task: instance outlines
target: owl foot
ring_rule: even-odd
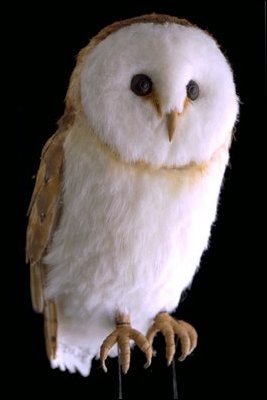
[[[132,328],[130,323],[130,319],[129,315],[119,314],[116,318],[116,328],[103,342],[100,349],[100,358],[103,370],[107,373],[107,368],[105,362],[109,352],[116,342],[118,344],[121,360],[121,365],[123,373],[126,374],[129,368],[130,364],[130,358],[131,354],[130,349],[130,340],[133,340],[141,350],[145,353],[147,360],[146,364],[143,366],[146,368],[150,365],[152,356],[152,348],[146,337],[138,331]]]
[[[165,339],[166,347],[166,354],[167,364],[170,365],[173,359],[175,352],[175,335],[177,335],[180,340],[181,344],[181,356],[179,357],[179,361],[183,361],[188,355],[192,353],[195,348],[197,344],[197,333],[193,327],[188,323],[184,321],[180,320],[176,320],[170,316],[167,312],[161,312],[156,315],[153,325],[149,328],[147,336],[148,341],[152,347],[153,340],[155,336],[158,332],[162,333]]]

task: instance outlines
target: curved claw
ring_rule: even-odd
[[[148,368],[150,366],[152,358],[153,353],[152,348],[149,342],[145,336],[138,331],[134,329],[132,329],[130,333],[130,339],[134,340],[136,344],[140,349],[146,355],[147,361],[144,365],[144,368]]]
[[[118,333],[115,331],[111,333],[103,342],[100,349],[100,355],[101,365],[105,373],[106,371],[107,373],[107,368],[105,363],[106,359],[108,356],[109,351],[114,345],[117,342],[118,338]]]
[[[118,315],[116,318],[116,323],[117,327],[115,331],[110,334],[104,341],[101,346],[100,351],[100,358],[102,367],[105,372],[107,372],[107,368],[105,362],[106,359],[110,350],[117,341],[120,355],[121,367],[124,374],[128,372],[130,365],[131,353],[130,344],[130,340],[134,341],[140,349],[141,351],[145,353],[147,360],[146,364],[143,366],[146,368],[151,364],[152,354],[152,348],[146,337],[141,333],[131,327],[130,322],[130,317],[127,315]]]
[[[190,339],[190,353],[188,354],[191,354],[197,346],[198,336],[196,331],[194,327],[188,323],[182,320],[177,321],[185,328],[187,332]]]
[[[154,338],[156,335],[160,330],[155,323],[153,324],[152,324],[148,331],[146,336],[148,341],[150,344],[151,345],[152,345]]]
[[[107,373],[107,369],[106,364],[104,360],[101,361],[101,366],[104,372]]]
[[[175,347],[174,333],[172,327],[167,326],[162,330],[162,334],[164,335],[166,346],[166,353],[167,365],[169,366],[171,363],[173,359],[175,352],[176,348]]]
[[[190,353],[191,345],[191,341],[187,331],[186,330],[182,325],[179,325],[179,321],[175,321],[174,319],[173,324],[173,330],[175,334],[179,337],[181,346],[181,354],[179,358],[177,359],[180,361],[184,361],[188,354],[189,355]]]
[[[147,335],[147,339],[151,345],[157,332],[161,332],[164,336],[166,345],[166,354],[167,364],[170,365],[173,359],[175,352],[175,343],[174,339],[176,334],[180,340],[181,344],[181,356],[179,357],[179,361],[183,361],[195,348],[197,344],[197,334],[194,328],[189,324],[184,321],[180,320],[176,320],[169,315],[165,312],[160,312],[156,317],[154,323],[149,329]]]
[[[147,359],[146,363],[143,365],[143,368],[146,369],[151,365],[151,359]]]

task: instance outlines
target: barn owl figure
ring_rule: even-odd
[[[80,53],[71,78],[66,98],[66,110],[60,121],[58,131],[49,139],[42,152],[41,162],[31,202],[27,238],[27,258],[30,262],[32,303],[35,310],[44,313],[45,332],[47,351],[52,367],[88,375],[93,357],[99,357],[105,370],[107,355],[116,356],[120,352],[123,372],[127,373],[130,363],[130,346],[134,341],[145,354],[148,366],[151,362],[153,338],[160,331],[165,337],[167,362],[171,363],[175,350],[174,342],[176,334],[181,342],[181,361],[194,350],[197,342],[197,333],[189,323],[172,318],[169,314],[176,309],[182,292],[191,282],[204,251],[207,247],[212,223],[215,219],[219,193],[228,159],[233,127],[238,114],[238,100],[230,66],[213,38],[206,32],[184,20],[169,16],[152,14],[114,23],[100,31]]]

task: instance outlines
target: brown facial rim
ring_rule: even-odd
[[[106,37],[120,29],[138,23],[153,23],[158,24],[171,23],[175,23],[181,25],[188,26],[192,26],[194,25],[184,19],[182,19],[172,16],[161,14],[157,14],[153,13],[153,14],[144,15],[127,19],[121,21],[117,21],[101,30],[92,40],[94,46],[105,39]]]

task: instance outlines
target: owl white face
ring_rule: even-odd
[[[200,29],[171,23],[164,24],[138,23],[121,29],[111,34],[94,48],[86,57],[81,74],[81,93],[82,105],[91,127],[96,135],[118,153],[124,160],[129,162],[141,160],[156,166],[180,166],[192,162],[203,162],[210,158],[214,151],[224,143],[234,125],[238,111],[238,102],[231,70],[225,58],[212,38]]]

